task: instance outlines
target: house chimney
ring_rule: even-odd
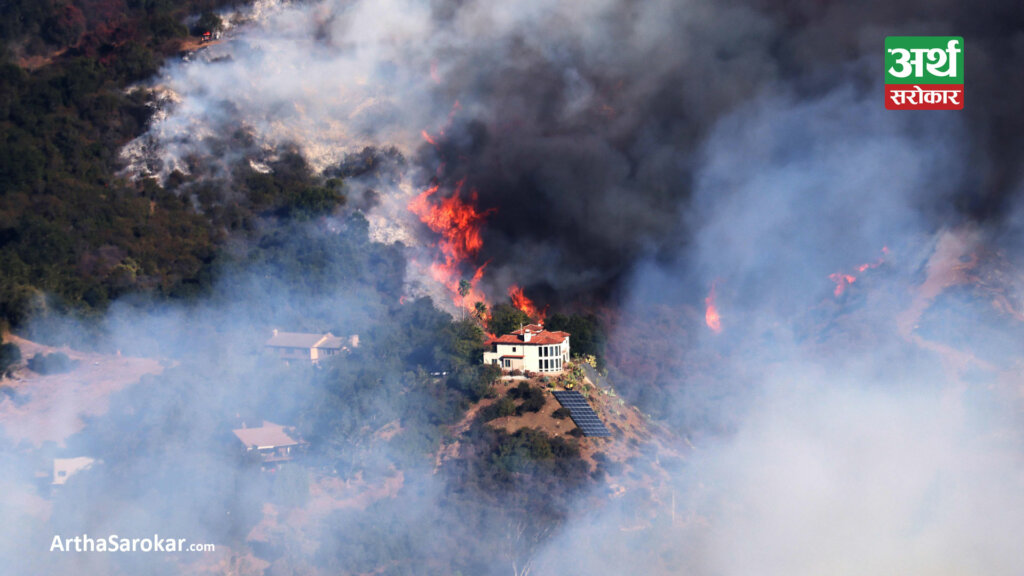
[[[530,342],[530,341],[532,337],[532,332],[528,329],[530,328],[524,328],[523,331],[523,336],[524,342]]]

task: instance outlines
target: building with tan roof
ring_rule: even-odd
[[[506,370],[519,370],[544,373],[560,373],[570,357],[570,333],[545,330],[541,324],[530,324],[508,334],[492,339],[488,342],[489,350],[484,352],[483,363],[497,365]]]
[[[348,350],[349,346],[358,347],[358,336],[354,335],[347,339],[335,336],[329,332],[325,334],[289,332],[283,332],[275,329],[271,338],[266,341],[265,348],[285,360],[296,360],[307,361],[318,364],[322,359],[333,356]]]
[[[233,430],[234,435],[242,442],[246,451],[259,453],[264,464],[291,460],[294,456],[296,451],[303,443],[292,436],[292,428],[266,421],[264,421],[260,427],[246,427]]]

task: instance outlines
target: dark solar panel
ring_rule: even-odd
[[[611,434],[583,396],[577,391],[556,391],[552,393],[562,406],[570,410],[570,417],[585,436],[592,437],[611,436]]]

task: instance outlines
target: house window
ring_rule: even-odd
[[[515,353],[516,351],[516,347],[512,347],[512,352]]]

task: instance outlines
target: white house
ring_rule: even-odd
[[[97,461],[89,457],[76,457],[74,458],[55,458],[53,462],[53,479],[52,484],[56,486],[64,485],[70,477],[82,471],[89,469]]]
[[[335,355],[348,349],[347,344],[358,348],[358,336],[354,335],[348,339],[335,336],[329,332],[325,334],[281,332],[275,329],[272,337],[264,343],[266,348],[280,357],[287,360],[298,360],[309,361],[316,365],[321,359]]]
[[[562,371],[564,364],[570,360],[570,333],[544,330],[543,325],[531,324],[513,332],[493,339],[489,342],[490,350],[484,353],[483,360],[485,364],[493,364],[508,370],[518,369],[526,371],[545,373],[558,373]]]

